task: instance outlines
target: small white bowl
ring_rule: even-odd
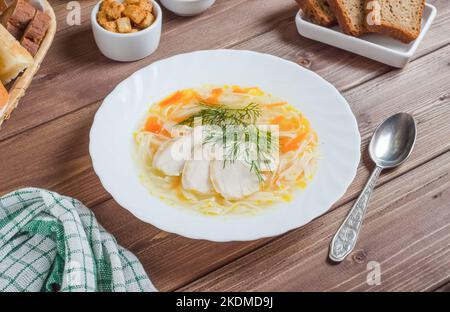
[[[183,16],[192,16],[197,15],[205,11],[212,6],[215,2],[215,0],[161,0],[162,5],[170,11],[178,15]]]
[[[153,13],[155,16],[155,20],[152,25],[138,32],[125,34],[111,32],[103,28],[97,21],[97,15],[100,5],[104,1],[100,1],[93,9],[91,15],[91,23],[95,41],[102,54],[113,60],[125,62],[140,60],[148,56],[154,52],[159,45],[162,25],[162,10],[156,1],[150,0],[153,6]]]
[[[298,31],[302,36],[334,46],[366,57],[394,67],[402,68],[408,63],[413,56],[418,46],[424,37],[436,15],[436,8],[430,4],[426,4],[423,11],[422,20],[421,31],[417,39],[410,43],[406,44],[384,35],[374,33],[370,34],[366,34],[360,37],[355,37],[342,33],[338,26],[328,28],[317,25],[303,18],[300,10],[296,17],[296,23]]]

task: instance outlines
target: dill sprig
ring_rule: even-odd
[[[233,163],[238,160],[242,160],[249,166],[249,170],[255,173],[260,183],[264,182],[261,166],[266,166],[266,170],[270,168],[271,152],[278,150],[278,142],[272,142],[272,133],[269,131],[264,131],[258,128],[255,124],[261,113],[259,105],[255,103],[251,103],[242,108],[230,108],[223,105],[218,105],[212,106],[205,103],[199,103],[203,108],[197,113],[192,115],[178,124],[180,125],[195,126],[196,120],[201,120],[201,125],[214,125],[219,127],[221,131],[214,130],[213,128],[205,128],[203,135],[203,144],[209,143],[222,145],[224,152],[224,167],[229,163]]]
[[[179,123],[181,125],[194,126],[194,123],[197,118],[201,119],[203,125],[216,125],[221,127],[227,125],[246,125],[255,123],[259,117],[261,113],[259,105],[255,103],[251,103],[246,106],[242,108],[230,108],[223,105],[217,105],[213,106],[203,103],[199,104],[204,107],[201,111],[197,113],[192,115],[183,121]]]
[[[224,168],[229,163],[231,164],[238,160],[242,161],[248,165],[250,171],[255,173],[260,183],[264,183],[264,178],[262,174],[262,170],[271,170],[270,166],[273,159],[273,153],[278,151],[278,142],[272,138],[272,134],[270,130],[261,130],[255,125],[237,126],[231,126],[227,125],[217,129],[205,128],[203,131],[203,144],[211,143],[221,145],[223,149]]]

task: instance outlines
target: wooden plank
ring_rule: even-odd
[[[413,66],[409,67],[402,71],[392,71],[344,93],[344,96],[350,104],[353,112],[357,118],[363,143],[362,148],[362,161],[365,166],[359,166],[356,178],[346,194],[352,198],[358,194],[360,188],[354,186],[363,184],[368,178],[372,164],[367,152],[367,147],[371,136],[377,125],[390,115],[400,112],[407,112],[413,115],[416,120],[418,129],[418,138],[413,152],[409,161],[396,170],[389,171],[385,178],[389,179],[397,175],[398,171],[405,172],[426,161],[450,149],[450,141],[443,138],[449,136],[450,127],[449,120],[450,105],[449,86],[443,82],[450,79],[450,64],[448,60],[450,53],[450,45],[446,47],[415,61]],[[435,80],[430,76],[441,75],[445,76],[444,80]],[[344,203],[341,200],[338,204]],[[445,133],[443,137],[439,135]]]
[[[434,291],[439,292],[450,292],[450,282],[449,282],[445,284],[434,290]]]
[[[138,69],[159,59],[172,55],[199,49],[226,48],[248,49],[273,54],[291,60],[314,70],[342,90],[346,90],[376,76],[391,70],[391,68],[371,60],[303,38],[297,33],[293,20],[298,8],[293,1],[280,2],[276,0],[256,1],[245,1],[241,0],[219,1],[206,13],[191,19],[176,18],[169,14],[170,20],[164,18],[163,35],[160,48],[154,55],[141,61],[133,63],[119,63],[108,60],[102,56],[96,47],[91,34],[88,16],[94,1],[82,1],[83,22],[81,26],[67,27],[65,21],[61,20],[62,29],[57,34],[55,43],[33,83],[20,108],[14,112],[13,120],[4,125],[0,133],[1,140],[68,113],[101,99],[120,81]],[[435,0],[431,3],[437,6],[439,14],[416,55],[421,56],[448,43],[450,39],[445,33],[450,23],[450,8],[445,0]],[[109,79],[99,79],[93,84],[91,78],[100,72]],[[65,7],[58,6],[57,11],[59,16],[66,16]],[[60,91],[55,94],[48,91],[56,88]]]
[[[300,229],[283,236],[261,248],[206,276],[182,289],[192,291],[214,290],[229,291],[343,291],[351,290],[362,291],[422,291],[431,290],[450,278],[450,153],[446,153],[430,162],[376,189],[371,202],[356,249],[345,261],[338,265],[330,263],[327,258],[330,240],[342,221],[351,204],[331,212]],[[367,281],[368,275],[373,272],[372,261],[376,261],[380,268],[381,276],[380,285],[369,285]]]
[[[450,106],[446,86],[441,83],[448,80],[450,73],[445,69],[450,52],[449,46],[418,60],[404,72],[392,72],[346,93],[347,98],[359,122],[360,130],[363,135],[363,150],[365,150],[371,133],[378,123],[389,114],[403,110],[414,113],[418,121],[419,136],[416,148],[410,160],[403,166],[382,176],[380,183],[386,182],[448,150],[450,147],[447,139],[450,135]],[[94,114],[99,104],[98,103],[14,137],[0,143],[0,162],[2,175],[0,175],[0,194],[17,188],[30,185],[47,188],[79,199],[91,207],[110,198],[103,188],[92,170],[88,154],[88,134]],[[137,254],[158,287],[167,290],[174,289],[262,245],[268,241],[244,243],[216,244],[209,242],[189,240],[175,235],[162,233],[151,226],[142,223],[110,200],[94,208],[100,222],[117,237],[119,242]],[[366,157],[359,168],[357,177],[345,196],[335,207],[355,197],[360,190],[368,174],[369,162]],[[27,179],[17,174],[26,165]],[[401,99],[396,96],[397,90],[405,90]],[[380,94],[387,100],[379,104]],[[118,212],[122,212],[123,217],[119,216]]]
[[[447,47],[414,62],[404,71],[392,72],[344,94],[355,112],[363,135],[363,147],[367,147],[368,137],[376,125],[390,113],[402,110],[415,113],[419,121],[419,141],[411,159],[400,169],[384,175],[381,182],[386,182],[449,149],[450,128],[447,122],[450,118],[448,88],[443,82],[449,80],[448,61],[450,48]],[[24,185],[23,180],[17,173],[23,166],[27,166],[26,184],[49,188],[80,199],[88,205],[92,206],[109,198],[92,171],[87,148],[88,132],[92,121],[92,117],[99,103],[75,112],[0,143],[0,172],[0,194]],[[136,253],[155,282],[163,291],[177,288],[251,251],[267,241],[244,243],[217,244],[200,241],[193,241],[169,234],[163,233],[137,220],[111,200],[93,209],[101,222],[118,238],[119,242]],[[358,171],[358,177],[342,202],[350,200],[358,193],[367,175],[369,165],[367,158]],[[124,212],[124,216],[116,218],[118,211]],[[398,90],[404,91],[404,96],[398,97]],[[387,100],[379,104],[380,97]]]
[[[96,206],[92,209],[100,223],[117,238],[118,243],[130,250],[138,257],[157,288],[162,291],[170,291],[198,277],[209,273],[211,269],[220,267],[232,261],[261,246],[271,240],[262,240],[247,242],[216,243],[189,239],[162,231],[137,219],[130,213],[118,205],[112,200]]]
[[[26,95],[22,100],[20,109],[16,110],[10,122],[4,124],[0,133],[1,140],[95,102],[101,100],[112,90],[114,86],[137,70],[157,60],[180,53],[206,49],[227,48],[271,29],[286,17],[282,14],[275,13],[295,6],[294,2],[260,1],[229,0],[220,2],[202,15],[189,19],[173,20],[167,30],[164,22],[160,46],[154,54],[142,60],[131,63],[120,63],[109,60],[102,55],[95,44],[88,19],[80,26],[66,28],[56,35],[55,42],[45,60],[39,73],[35,78]],[[273,18],[263,23],[259,22],[267,16],[267,12],[274,12]],[[81,2],[83,9],[86,4],[92,4],[91,0],[85,3]]]
[[[89,206],[105,200],[110,197],[102,188],[97,177],[91,168],[91,163],[88,151],[89,137],[89,131],[92,124],[94,114],[99,105],[91,105],[73,114],[55,120],[51,123],[11,138],[0,143],[0,174],[1,194],[20,187],[33,186],[51,189],[71,196],[79,198]],[[22,173],[25,167],[27,175],[24,179]]]

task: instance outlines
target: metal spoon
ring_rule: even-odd
[[[376,166],[371,175],[362,192],[354,204],[348,215],[336,233],[331,243],[329,256],[332,261],[341,262],[352,251],[356,244],[357,239],[370,196],[375,186],[378,177],[383,169],[392,168],[397,166],[404,162],[410,155],[416,140],[416,127],[415,122],[412,116],[406,113],[399,113],[390,117],[377,127],[371,140],[369,147],[369,153]]]

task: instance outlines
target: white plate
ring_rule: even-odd
[[[408,44],[403,43],[385,35],[377,34],[366,34],[360,37],[354,37],[343,33],[338,26],[328,28],[314,24],[303,18],[300,10],[296,16],[296,23],[298,31],[302,36],[334,46],[366,57],[394,67],[403,67],[407,64],[414,54],[418,46],[429,29],[436,15],[436,8],[430,4],[426,4],[423,11],[421,32],[416,40]]]
[[[176,233],[190,238],[217,241],[250,240],[277,235],[301,226],[324,213],[343,195],[355,175],[360,158],[360,137],[356,121],[346,101],[333,86],[314,73],[291,62],[269,55],[247,51],[225,50],[212,50],[178,55],[152,64],[138,71],[117,86],[106,98],[96,114],[90,134],[90,152],[94,169],[105,188],[119,204],[141,219],[165,231]],[[185,208],[169,206],[162,201],[152,196],[139,180],[136,165],[132,160],[133,134],[151,104],[162,99],[178,89],[198,87],[204,84],[254,86],[282,98],[301,110],[310,121],[312,126],[318,132],[320,157],[316,175],[307,188],[297,194],[292,202],[277,205],[254,216],[230,216],[216,217],[206,216]]]

